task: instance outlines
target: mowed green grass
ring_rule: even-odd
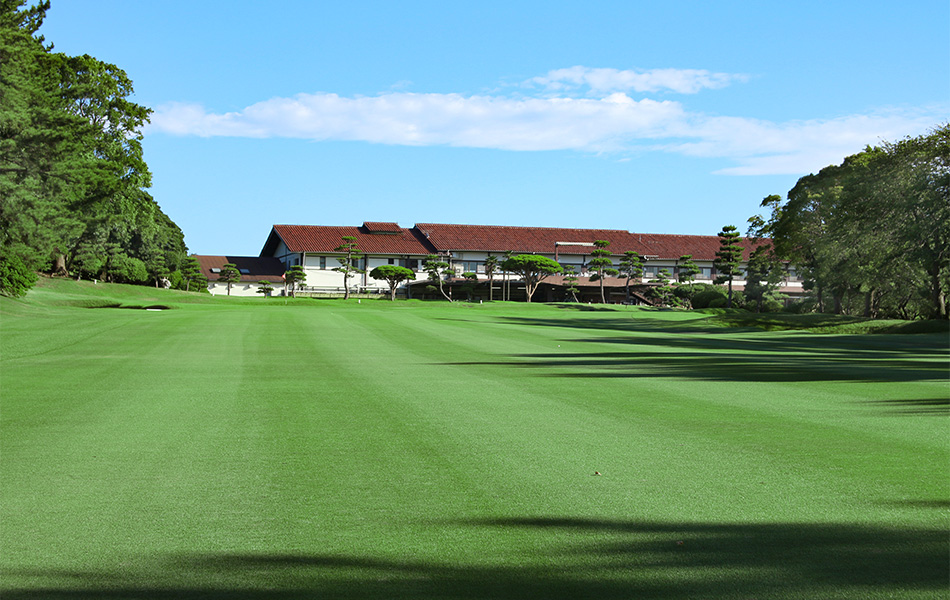
[[[24,301],[0,300],[0,595],[5,599],[60,598],[578,598],[753,598],[947,598],[950,507],[948,340],[946,335],[827,335],[720,327],[709,315],[632,309],[590,310],[541,305],[233,299],[67,282],[45,282]],[[84,306],[173,306],[160,312]]]

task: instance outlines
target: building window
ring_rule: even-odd
[[[398,264],[403,267],[408,268],[414,271],[418,270],[419,264],[418,259],[399,259]]]
[[[698,278],[703,279],[712,279],[712,267],[700,267],[700,273],[698,274]]]
[[[388,264],[390,265],[394,265],[395,263],[395,259],[393,258],[389,258],[388,260]]]
[[[322,270],[326,270],[327,266],[327,257],[323,256],[321,256],[319,260],[319,268]]]

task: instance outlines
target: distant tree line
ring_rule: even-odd
[[[37,32],[50,5],[48,0],[27,8],[24,0],[0,0],[0,274],[21,274],[33,284],[37,269],[64,275],[95,277],[114,282],[147,283],[178,273],[177,282],[185,282],[179,270],[187,254],[183,233],[145,190],[150,187],[151,175],[143,158],[141,129],[148,120],[151,110],[131,102],[132,82],[123,70],[87,55],[71,56],[55,52]],[[0,287],[4,293],[15,295],[24,285],[11,283],[17,277],[3,275]]]
[[[770,238],[773,257],[795,266],[803,277],[811,310],[876,317],[947,319],[947,293],[950,288],[950,124],[943,124],[927,134],[869,148],[834,165],[800,179],[784,200],[778,196],[768,196],[761,204],[770,210],[768,218],[757,215],[750,219],[750,235]]]

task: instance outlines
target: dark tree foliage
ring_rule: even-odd
[[[50,6],[48,1],[27,8],[21,0],[1,0],[0,5],[0,226],[0,253],[17,257],[31,268],[67,274],[71,271],[110,281],[141,282],[176,270],[185,254],[184,235],[144,190],[150,186],[150,174],[143,158],[140,132],[151,111],[128,100],[133,91],[131,81],[123,70],[87,55],[73,57],[54,52],[37,33]]]
[[[230,295],[231,288],[234,283],[240,282],[241,274],[236,265],[232,263],[227,263],[221,268],[217,282],[218,281],[227,284],[227,294]]]
[[[578,279],[574,265],[567,265],[563,267],[564,271],[564,275],[563,280],[565,291],[570,294],[573,302],[578,302],[577,294],[579,290],[577,283]]]
[[[187,256],[182,262],[180,269],[181,275],[186,291],[190,291],[190,288],[193,282],[196,282],[201,274],[201,269],[197,257],[193,256]]]
[[[724,227],[718,235],[720,239],[720,247],[716,254],[714,264],[719,274],[715,280],[716,284],[728,283],[728,291],[726,308],[732,308],[733,292],[733,280],[741,274],[740,265],[742,257],[743,249],[739,244],[741,240],[741,235],[735,226],[729,225]]]
[[[415,280],[415,273],[410,269],[405,267],[394,265],[382,265],[376,267],[370,271],[369,275],[374,279],[386,281],[390,287],[390,293],[391,301],[395,301],[396,288],[401,282]]]
[[[755,303],[755,312],[762,312],[767,300],[775,303],[774,292],[784,278],[782,266],[771,251],[771,245],[760,245],[751,252],[747,263],[744,294],[747,300]]]
[[[758,234],[771,238],[776,256],[800,269],[819,312],[827,310],[830,301],[834,312],[905,318],[948,318],[946,295],[950,286],[950,125],[944,124],[924,135],[868,148],[862,152],[798,180],[785,202],[778,196],[769,196],[761,204],[772,212],[767,220],[759,215],[749,219]]]
[[[607,275],[616,276],[620,272],[612,266],[611,252],[607,248],[611,243],[607,240],[594,240],[595,249],[591,253],[592,257],[588,263],[588,267],[594,274],[590,279],[600,281],[600,293],[601,303],[606,303],[604,288],[604,280]]]
[[[438,284],[438,290],[446,300],[453,302],[452,298],[444,291],[443,280],[445,276],[449,276],[455,272],[450,269],[449,262],[442,260],[438,255],[428,255],[423,263],[423,269],[428,273],[428,277],[431,282]]]
[[[306,281],[306,275],[301,265],[295,265],[286,270],[284,274],[284,282],[290,287],[291,295],[295,298],[298,285]]]
[[[342,273],[344,277],[344,300],[349,299],[349,289],[348,280],[363,272],[355,263],[354,256],[359,250],[356,236],[343,236],[341,240],[340,246],[336,247],[335,251],[345,254],[337,259],[340,265],[332,270]]]
[[[526,290],[526,301],[530,303],[533,295],[541,282],[550,275],[563,272],[562,267],[554,260],[543,256],[522,254],[511,256],[502,263],[502,268],[506,271],[519,275],[524,283]]]
[[[474,294],[478,281],[478,276],[476,272],[463,272],[462,276],[465,282],[462,286],[462,290],[466,293],[469,302],[474,301]]]
[[[625,284],[626,300],[629,304],[631,298],[630,285],[632,279],[638,279],[642,278],[643,272],[643,265],[642,260],[638,253],[634,251],[626,251],[620,261],[618,270],[620,274],[626,278]]]
[[[16,298],[24,295],[33,287],[37,280],[37,273],[24,264],[22,260],[16,256],[4,256],[0,255],[0,294],[7,296]]]
[[[488,254],[485,260],[484,265],[485,273],[488,279],[489,291],[489,302],[493,301],[493,281],[495,272],[498,270],[499,264],[499,257],[489,254]]]
[[[258,283],[258,288],[256,292],[264,295],[265,296],[269,296],[274,289],[268,281],[264,280],[260,280]]]
[[[654,284],[650,289],[650,293],[657,305],[664,306],[679,305],[679,299],[675,294],[675,289],[671,282],[671,275],[668,270],[664,268],[658,271]]]

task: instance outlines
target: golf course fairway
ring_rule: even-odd
[[[948,334],[833,334],[726,327],[710,313],[593,306],[210,298],[205,295],[67,281],[43,281],[23,300],[0,299],[0,599],[53,598],[223,598],[682,599],[806,599],[947,598],[950,514]]]

